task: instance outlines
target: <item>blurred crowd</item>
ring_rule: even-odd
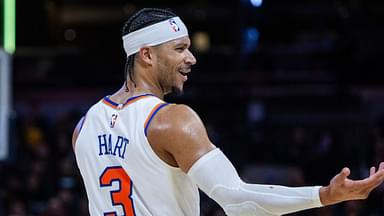
[[[47,216],[88,215],[86,197],[79,174],[71,145],[71,136],[74,125],[79,116],[74,113],[69,113],[58,118],[53,122],[49,120],[46,116],[38,115],[34,112],[30,112],[25,116],[18,116],[16,120],[16,128],[13,146],[15,153],[7,163],[1,164],[1,185],[0,192],[3,203],[0,209],[0,215],[36,215]]]

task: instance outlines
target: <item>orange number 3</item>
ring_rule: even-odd
[[[122,206],[124,212],[124,216],[135,216],[134,205],[131,197],[132,193],[132,183],[130,178],[121,166],[115,166],[113,167],[107,167],[103,172],[100,177],[100,186],[105,187],[112,186],[112,183],[115,181],[119,183],[119,188],[116,190],[111,190],[110,193],[113,206],[117,206],[118,205]],[[115,216],[118,214],[115,212],[108,212],[103,214],[105,216]]]

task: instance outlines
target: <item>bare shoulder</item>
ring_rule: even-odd
[[[149,127],[148,135],[148,139],[151,145],[161,149],[169,153],[175,160],[180,168],[185,171],[189,170],[193,163],[203,155],[214,148],[214,146],[209,139],[204,125],[197,113],[193,109],[186,105],[168,105],[158,112]]]
[[[182,104],[173,104],[163,108],[163,110],[156,115],[151,127],[152,132],[158,133],[161,137],[166,134],[174,138],[179,136],[184,139],[189,138],[195,138],[197,135],[201,138],[208,139],[205,126],[197,113],[193,109],[186,105]]]
[[[180,124],[186,125],[184,124],[188,123],[190,124],[192,123],[196,123],[200,122],[202,125],[202,123],[199,116],[198,115],[193,109],[186,105],[182,104],[170,104],[172,105],[165,106],[162,111],[158,113],[157,119],[157,123],[161,125],[162,124],[168,124],[169,127],[173,127],[180,126]],[[158,128],[161,129],[163,128]]]
[[[79,135],[81,129],[85,119],[85,117],[82,117],[78,123],[77,124],[74,130],[72,137],[72,145],[74,151],[75,148],[75,144]]]

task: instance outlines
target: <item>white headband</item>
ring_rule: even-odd
[[[186,27],[179,17],[174,17],[169,19],[146,27],[130,33],[122,37],[124,49],[128,57],[129,56],[137,52],[144,46],[153,46],[188,35],[188,31]]]

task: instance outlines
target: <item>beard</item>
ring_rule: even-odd
[[[161,83],[166,83],[161,85],[161,86],[163,90],[164,95],[169,95],[180,96],[184,94],[183,87],[181,87],[181,88],[174,84],[170,84],[173,83],[173,80],[169,79],[167,80],[165,79],[160,82]]]
[[[183,87],[184,84],[181,84],[181,87],[178,87],[176,83],[178,79],[177,76],[179,76],[178,71],[173,74],[172,74],[167,70],[169,70],[165,65],[165,63],[159,62],[158,65],[160,77],[159,76],[160,80],[161,86],[166,96],[167,95],[180,96],[184,94]]]
[[[181,89],[177,87],[173,86],[172,89],[171,93],[176,96],[180,96],[184,94],[184,93],[183,89]]]

